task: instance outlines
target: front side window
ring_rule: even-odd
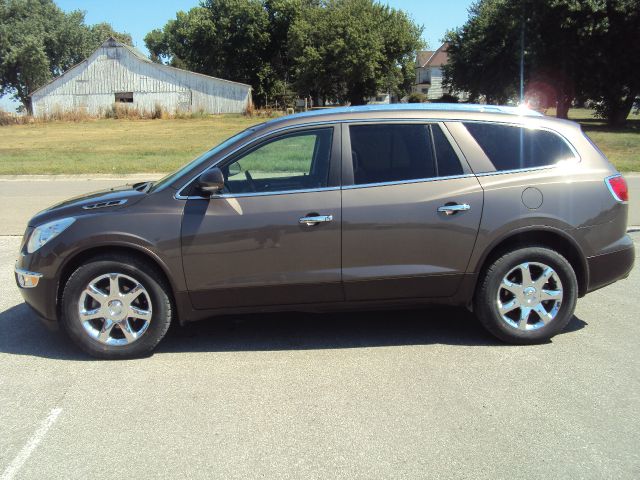
[[[225,179],[225,193],[237,194],[242,193],[263,193],[322,188],[327,186],[333,133],[333,127],[292,133],[269,140],[252,149],[222,168]]]
[[[497,171],[514,170],[518,169],[551,166],[561,161],[574,159],[575,155],[565,141],[558,135],[549,131],[515,126],[486,123],[468,123],[464,125],[483,150]]]
[[[377,124],[373,125],[353,125],[349,127],[351,146],[351,152],[355,185],[427,179],[461,174],[462,170],[458,157],[438,125],[420,124]]]

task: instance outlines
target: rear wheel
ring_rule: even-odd
[[[552,250],[540,247],[528,247],[506,253],[491,264],[480,284],[474,300],[474,308],[480,321],[492,334],[506,342],[520,344],[540,343],[546,341],[564,329],[571,319],[575,309],[578,289],[576,276],[571,265],[563,256]]]
[[[81,266],[69,277],[64,289],[62,301],[62,325],[69,337],[86,352],[95,357],[110,359],[139,357],[150,353],[164,336],[171,322],[172,311],[168,287],[160,280],[162,276],[151,266],[134,257],[120,256],[95,258]]]

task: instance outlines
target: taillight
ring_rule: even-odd
[[[617,201],[624,202],[628,202],[628,189],[626,181],[621,174],[617,174],[606,178],[605,181],[609,190],[613,196]]]

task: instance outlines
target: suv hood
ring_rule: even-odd
[[[136,203],[146,196],[145,182],[142,183],[129,184],[95,192],[71,198],[56,204],[34,215],[29,222],[27,226],[34,227],[55,219],[71,216],[79,216],[94,213],[105,212],[125,208]]]

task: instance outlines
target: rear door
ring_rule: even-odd
[[[483,207],[483,191],[445,127],[439,123],[356,123],[343,125],[343,183],[342,210],[343,222],[342,245],[342,265],[346,300],[360,300],[451,296],[456,292],[465,273],[477,234]]]

